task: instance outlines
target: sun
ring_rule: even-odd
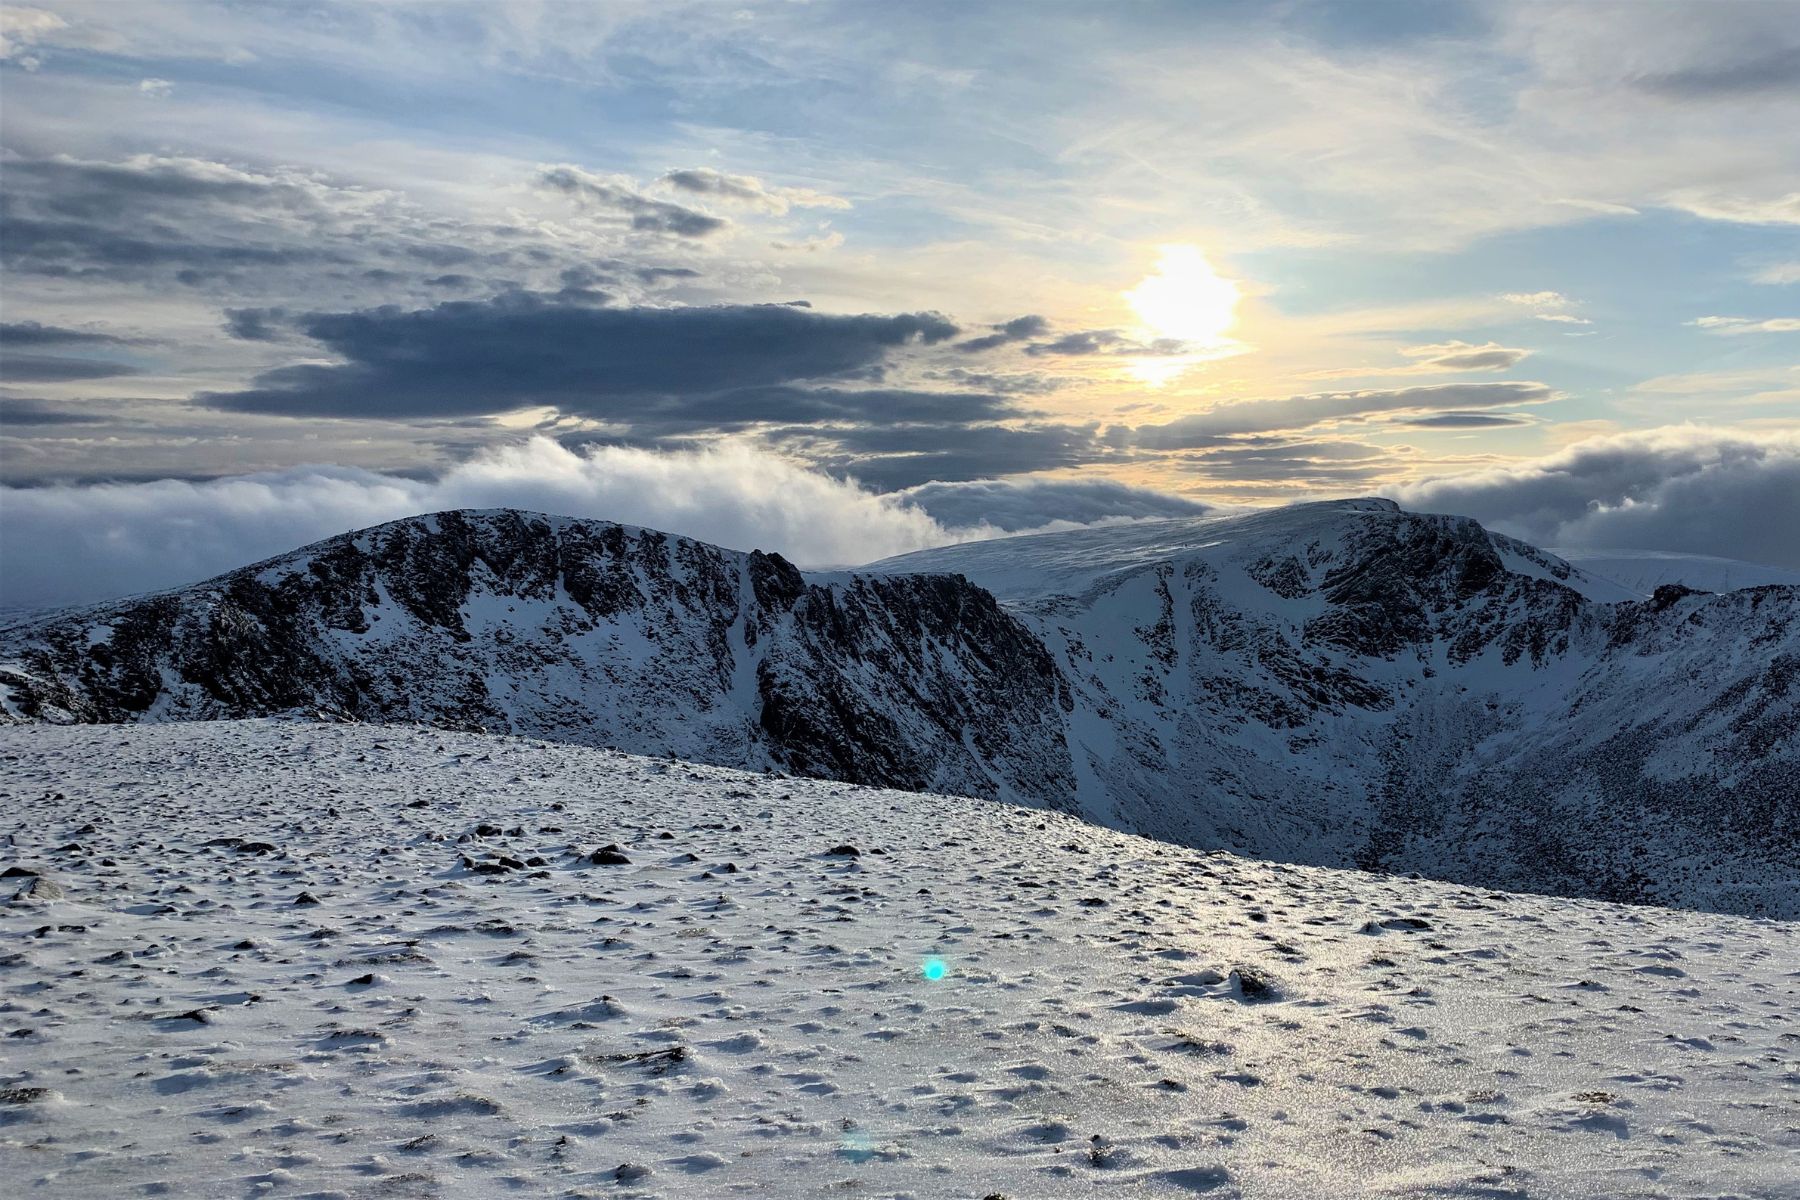
[[[1220,277],[1201,251],[1193,245],[1165,245],[1155,271],[1123,296],[1146,328],[1156,336],[1203,346],[1221,343],[1233,323],[1240,292],[1235,282]]]

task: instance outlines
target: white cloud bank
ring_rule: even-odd
[[[1573,548],[1658,550],[1726,557],[1786,567],[1800,567],[1800,432],[1757,433],[1693,426],[1678,426],[1585,440],[1551,456],[1479,473],[1424,481],[1387,492],[1406,508],[1472,516],[1492,528],[1539,544]]]
[[[600,446],[577,453],[542,437],[481,455],[430,481],[327,466],[220,479],[0,489],[0,607],[11,609],[86,602],[193,582],[342,532],[424,512],[467,507],[509,507],[640,524],[735,548],[776,550],[805,566],[855,564],[958,540],[1203,511],[1204,505],[1099,479],[1027,479],[941,485],[882,495],[752,445],[730,443],[688,452]],[[1467,515],[1542,545],[1694,552],[1800,569],[1800,432],[1757,433],[1683,426],[1584,441],[1556,454],[1474,474],[1422,481],[1386,492],[1408,508]]]
[[[13,608],[84,602],[193,582],[337,533],[423,512],[468,507],[510,507],[650,526],[730,547],[779,551],[802,564],[841,564],[867,561],[993,531],[947,530],[918,508],[863,490],[766,451],[731,444],[687,453],[600,446],[579,454],[543,438],[477,456],[436,480],[422,481],[340,467],[316,467],[198,482],[178,481],[4,489],[0,500],[0,604]]]

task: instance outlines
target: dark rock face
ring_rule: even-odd
[[[1059,713],[1067,697],[1057,668],[1035,636],[987,593],[957,578],[923,576],[812,584],[777,554],[731,552],[679,537],[612,524],[501,511],[439,513],[340,537],[184,590],[82,611],[0,631],[0,684],[14,718],[85,722],[229,718],[293,712],[537,735],[732,765],[771,767],[847,781],[993,796],[1006,791],[1067,807],[1074,793]]]

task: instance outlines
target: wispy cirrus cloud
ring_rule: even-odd
[[[1687,323],[1708,332],[1725,335],[1734,335],[1764,333],[1785,333],[1800,332],[1800,318],[1753,318],[1714,315],[1700,317]]]

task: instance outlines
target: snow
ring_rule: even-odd
[[[1497,893],[1437,883],[1208,855],[1005,804],[789,779],[530,740],[403,728],[237,721],[200,724],[0,728],[0,860],[58,885],[0,905],[0,1179],[15,1196],[1014,1196],[1800,1196],[1793,1169],[1800,930],[1791,923]],[[595,865],[587,853],[615,842],[630,864]]]
[[[1651,595],[1660,585],[1679,584],[1702,591],[1724,592],[1745,588],[1771,585],[1800,586],[1800,570],[1719,557],[1640,550],[1556,550],[1557,554],[1593,576],[1609,580],[1642,596]]]
[[[1386,500],[1364,498],[1289,505],[1282,507],[1015,536],[952,545],[905,554],[857,568],[862,573],[946,572],[963,575],[1004,601],[1029,602],[1055,596],[1080,597],[1157,563],[1203,561],[1214,568],[1245,563],[1280,549],[1318,539],[1326,543],[1340,542],[1348,520],[1392,522],[1413,517]],[[1511,538],[1489,535],[1507,570],[1534,578],[1553,579],[1595,602],[1610,603],[1640,598],[1637,593],[1608,579],[1593,577],[1552,555]]]

